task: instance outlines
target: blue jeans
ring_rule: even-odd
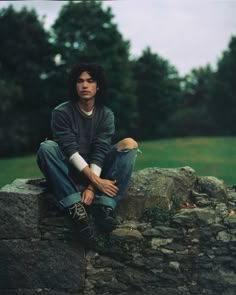
[[[81,192],[79,188],[82,185],[86,186],[88,183],[83,174],[76,170],[68,160],[64,156],[56,142],[47,139],[46,141],[42,142],[38,151],[37,161],[38,165],[45,177],[50,189],[54,195],[56,201],[56,205],[61,209],[65,209],[71,206],[75,203],[81,200]],[[104,166],[101,175],[102,178],[113,180],[116,180],[116,184],[119,190],[116,196],[112,198],[99,191],[96,194],[93,203],[112,207],[114,209],[119,201],[124,197],[134,166],[137,153],[137,148],[118,151],[114,145],[105,159]]]

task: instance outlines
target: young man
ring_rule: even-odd
[[[100,65],[94,64],[77,64],[72,70],[70,76],[70,85],[71,95],[70,100],[56,107],[52,112],[51,128],[53,136],[53,140],[47,140],[41,143],[38,153],[38,164],[46,179],[48,184],[56,199],[56,205],[63,209],[71,216],[78,226],[80,236],[85,239],[93,238],[94,234],[94,229],[91,225],[88,212],[92,212],[95,220],[95,224],[102,230],[109,232],[113,230],[116,224],[113,212],[117,204],[123,197],[125,192],[134,166],[138,145],[133,139],[129,138],[122,140],[112,147],[111,142],[114,131],[114,116],[111,110],[104,105],[105,89],[105,79],[103,69]]]

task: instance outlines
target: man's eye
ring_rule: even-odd
[[[88,79],[89,84],[90,83],[93,83],[94,81],[94,79],[90,78],[92,79]]]
[[[78,78],[77,83],[82,83],[84,81],[80,79],[79,80]]]

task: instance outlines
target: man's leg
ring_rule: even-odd
[[[107,231],[112,230],[114,226],[112,219],[114,219],[113,215],[113,211],[118,203],[124,196],[127,189],[128,185],[134,166],[137,154],[138,146],[137,142],[131,138],[127,138],[122,140],[114,147],[108,155],[105,161],[101,177],[107,179],[116,180],[116,184],[119,190],[116,196],[112,198],[101,193],[97,195],[93,203],[94,210],[97,217],[97,221],[102,223],[100,225],[107,228]]]
[[[45,177],[49,186],[53,193],[56,199],[58,207],[64,209],[68,208],[75,203],[81,200],[81,196],[77,189],[76,185],[71,177],[70,178],[69,171],[68,162],[60,150],[57,143],[48,139],[47,141],[42,142],[38,151],[38,155],[37,159],[38,165]]]
[[[81,195],[78,191],[77,187],[75,183],[70,175],[69,170],[69,164],[67,160],[62,153],[57,143],[48,139],[47,141],[42,142],[38,151],[38,155],[37,159],[38,165],[44,175],[49,186],[56,199],[56,204],[60,209],[64,209],[68,213],[69,213],[75,222],[80,226],[80,231],[81,235],[88,239],[88,236],[93,235],[88,223],[89,219],[85,208],[81,202]]]

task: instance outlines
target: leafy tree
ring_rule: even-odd
[[[60,58],[60,66],[61,76],[54,80],[60,81],[61,78],[67,76],[68,71],[72,65],[78,62],[97,62],[104,66],[108,79],[108,103],[113,110],[116,116],[116,124],[118,137],[123,137],[130,133],[134,127],[135,107],[135,99],[133,95],[133,85],[129,60],[129,42],[123,40],[122,36],[117,29],[117,25],[112,22],[113,16],[110,8],[102,9],[102,3],[97,1],[85,1],[81,2],[70,2],[62,8],[56,21],[53,27],[53,33],[55,45],[57,49],[57,53]],[[66,78],[58,84],[64,94],[67,87]]]
[[[207,135],[215,133],[215,126],[214,121],[212,117],[211,107],[212,99],[212,88],[215,75],[209,64],[205,67],[201,67],[197,69],[193,69],[189,74],[184,77],[181,84],[182,86],[182,97],[180,101],[176,110],[171,119],[171,124],[172,134],[176,136],[197,135]]]
[[[168,129],[168,121],[173,112],[180,97],[180,80],[176,69],[165,60],[156,54],[151,52],[150,48],[148,48],[143,51],[142,56],[133,62],[133,75],[136,82],[136,93],[138,105],[140,138],[145,139],[149,139],[156,138],[160,136],[168,136],[170,132]]]
[[[1,121],[1,135],[6,141],[1,140],[0,154],[8,154],[17,153],[28,150],[28,151],[38,143],[42,119],[40,111],[40,107],[44,98],[44,87],[49,69],[53,62],[52,48],[48,40],[49,36],[43,27],[43,23],[39,20],[35,11],[24,8],[19,11],[15,11],[11,5],[10,7],[0,10],[0,37],[1,41],[0,52],[0,74],[1,78],[0,89],[0,93],[1,105],[0,109]]]
[[[0,35],[1,39],[0,54],[0,69],[1,77],[19,83],[24,90],[24,99],[29,103],[37,104],[37,99],[32,99],[33,97],[38,98],[42,97],[43,92],[41,88],[41,82],[47,70],[52,63],[52,52],[51,47],[48,41],[49,35],[45,31],[43,27],[43,23],[39,21],[37,14],[33,9],[29,11],[25,8],[18,12],[14,10],[12,6],[9,7],[0,11]]]
[[[218,123],[217,131],[221,134],[232,135],[236,135],[236,36],[232,36],[228,46],[228,49],[224,51],[221,57],[218,62],[218,69],[216,73],[216,77],[213,90],[213,97],[212,108],[214,112],[215,121]]]

